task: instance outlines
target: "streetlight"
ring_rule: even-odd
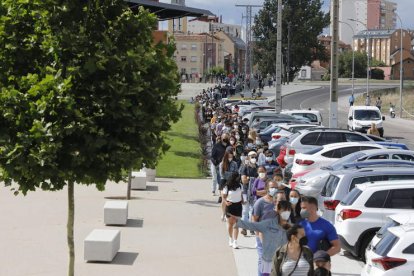
[[[399,114],[401,119],[402,117],[402,113],[403,109],[402,100],[403,82],[403,28],[402,21],[400,17],[396,12],[395,14],[398,18],[400,22],[400,114]]]
[[[366,24],[359,20],[350,18],[348,20],[350,21],[357,22],[365,26],[367,34],[367,83],[366,81],[367,96],[369,96],[369,85],[370,67],[370,38],[369,34],[370,34],[368,29],[367,24]]]
[[[355,54],[354,49],[355,51],[354,43],[354,37],[353,40],[352,41],[352,95],[354,95],[354,91],[355,77],[354,79],[355,71]],[[353,37],[356,35],[355,34],[355,32],[353,28],[349,23],[341,21],[338,22],[346,25],[351,28],[353,35]]]

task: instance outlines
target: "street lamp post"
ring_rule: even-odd
[[[352,78],[352,95],[354,95],[355,77],[355,53],[354,40],[355,32],[352,26],[348,23],[346,22],[340,21],[338,22],[346,25],[351,28],[353,34],[352,49],[352,74],[351,72]]]
[[[403,106],[402,100],[403,86],[403,26],[402,21],[399,15],[395,13],[398,18],[400,22],[400,114],[399,114],[401,119],[402,118]]]
[[[370,50],[370,35],[367,24],[366,24],[361,21],[355,19],[349,18],[348,20],[350,21],[357,22],[365,26],[367,35],[367,79],[366,84],[367,96],[369,96],[370,82],[369,84],[370,70],[370,57],[371,59]]]

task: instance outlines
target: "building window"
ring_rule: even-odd
[[[182,44],[181,47],[182,50],[186,50],[187,49],[187,45],[186,44]]]
[[[197,50],[197,45],[196,44],[192,44],[191,47],[192,50]]]
[[[191,72],[192,74],[196,74],[197,72],[197,68],[191,68]]]
[[[187,60],[186,56],[181,56],[181,60],[182,62],[186,62]]]
[[[301,70],[301,78],[306,78],[306,70]]]
[[[191,56],[191,62],[197,62],[197,57],[195,56]]]

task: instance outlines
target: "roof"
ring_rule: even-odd
[[[376,181],[372,183],[367,184],[369,183],[357,184],[356,187],[357,187],[361,190],[380,188],[384,187],[391,190],[393,189],[397,189],[403,187],[405,187],[414,188],[414,180],[388,180],[386,181]],[[389,185],[391,181],[392,185]]]
[[[388,29],[384,30],[364,30],[355,35],[354,38],[365,38],[369,35],[370,38],[378,38],[382,37],[387,38],[385,37],[389,37],[396,31],[393,29]]]
[[[226,36],[233,42],[237,49],[244,49],[246,48],[246,44],[245,43],[240,37],[236,37],[229,34],[223,31],[222,31],[218,33],[220,33]]]
[[[198,17],[203,16],[213,16],[213,14],[208,10],[201,9],[172,4],[164,3],[157,2],[149,0],[126,0],[131,8],[132,9],[141,6],[147,9],[151,12],[157,15],[158,19],[162,21],[162,20],[166,20],[188,16]]]

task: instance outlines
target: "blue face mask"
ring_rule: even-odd
[[[277,188],[272,188],[274,187],[270,188],[269,189],[268,193],[271,197],[275,197],[274,196],[277,192]]]
[[[292,205],[296,205],[298,203],[299,199],[300,198],[296,198],[292,197],[290,198],[290,202]]]

